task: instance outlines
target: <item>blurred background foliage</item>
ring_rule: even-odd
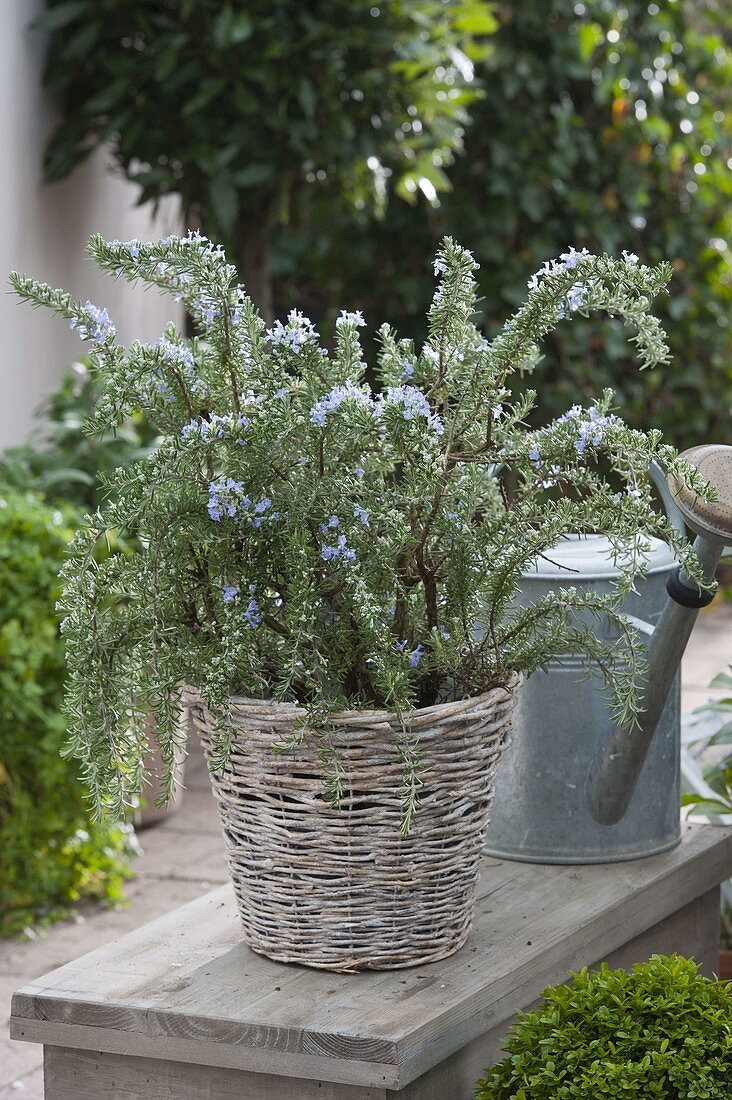
[[[443,232],[452,234],[477,254],[486,331],[493,333],[525,296],[527,277],[545,261],[572,245],[617,254],[625,247],[650,264],[669,258],[675,270],[670,295],[657,306],[669,333],[673,359],[669,367],[639,374],[625,336],[615,323],[573,318],[546,345],[546,357],[533,380],[542,390],[542,413],[558,413],[604,386],[615,387],[623,414],[633,425],[661,428],[670,440],[683,447],[706,440],[728,441],[732,388],[732,52],[732,4],[703,0],[692,4],[590,1],[572,6],[561,0],[518,0],[495,7],[499,22],[490,53],[477,69],[486,93],[472,108],[473,121],[465,136],[465,152],[450,171],[452,190],[440,197],[440,206],[412,209],[393,201],[381,221],[336,218],[323,188],[302,191],[297,217],[278,227],[274,244],[277,297],[282,309],[305,300],[315,315],[331,312],[333,305],[364,308],[368,320],[394,322],[404,334],[422,338],[421,318],[434,287],[430,259]]]
[[[91,364],[86,359],[74,364],[38,409],[39,429],[32,442],[0,453],[0,879],[0,935],[12,935],[66,916],[71,905],[83,900],[114,904],[122,900],[128,860],[137,850],[130,826],[93,822],[75,761],[61,756],[67,727],[61,708],[66,664],[56,604],[60,588],[58,577],[70,536],[85,512],[94,512],[101,499],[100,476],[144,457],[155,444],[155,433],[141,416],[123,423],[113,437],[89,436],[82,425],[95,414],[100,390]],[[98,553],[131,552],[132,547],[115,539]]]
[[[58,388],[50,393],[39,406],[36,414],[39,425],[32,442],[0,452],[0,482],[18,491],[39,493],[49,503],[58,505],[69,504],[81,513],[95,511],[102,501],[101,477],[147,456],[155,445],[156,434],[142,415],[138,414],[121,424],[114,435],[91,435],[84,431],[85,423],[95,416],[100,390],[92,363],[82,358],[66,371]]]
[[[485,52],[484,39],[496,26],[491,7],[482,0],[391,0],[379,5],[356,0],[144,0],[53,0],[35,25],[51,33],[45,81],[64,113],[47,149],[47,179],[63,178],[100,143],[109,143],[117,166],[140,187],[140,201],[157,200],[170,192],[180,195],[185,222],[224,244],[241,271],[259,308],[269,318],[273,310],[268,266],[269,244],[274,225],[285,222],[298,191],[311,182],[328,181],[329,203],[343,212],[354,206],[379,214],[392,184],[409,197],[419,189],[433,197],[448,185],[444,170],[460,147],[468,108],[478,93],[472,69]]]
[[[47,177],[60,178],[101,141],[111,141],[116,163],[141,186],[141,200],[179,193],[187,222],[224,241],[266,314],[303,306],[325,326],[340,307],[363,308],[374,324],[386,319],[416,338],[433,288],[430,258],[445,231],[473,249],[480,262],[485,328],[492,332],[521,300],[530,273],[571,244],[616,253],[627,247],[647,263],[669,258],[676,271],[670,297],[659,305],[672,340],[673,364],[653,374],[639,375],[618,326],[575,319],[548,342],[541,372],[545,411],[555,413],[606,384],[616,387],[624,413],[633,424],[659,427],[679,446],[726,436],[731,400],[732,198],[732,6],[725,0],[588,0],[573,4],[560,0],[400,0],[370,5],[351,0],[239,2],[214,0],[53,0],[39,23],[50,33],[47,80],[64,113],[48,147]]]

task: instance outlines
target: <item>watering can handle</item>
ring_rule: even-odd
[[[670,523],[683,538],[686,534],[686,528],[683,514],[677,504],[671,492],[665,472],[654,459],[649,466],[649,474],[657,489]]]
[[[602,825],[614,825],[622,819],[632,796],[699,609],[710,599],[708,592],[697,587],[679,570],[669,578],[667,586],[669,597],[651,638],[648,651],[649,674],[641,691],[638,729],[631,733],[619,727],[614,728],[599,749],[588,776],[586,792],[590,812]],[[694,548],[704,575],[711,581],[724,545],[732,545],[732,446],[708,445],[691,449],[681,456],[691,463],[716,491],[718,503],[702,497],[693,489],[677,483],[673,492],[659,480],[660,469],[653,463],[650,470],[674,527],[682,520],[696,535]]]

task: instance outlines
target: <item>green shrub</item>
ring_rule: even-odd
[[[34,496],[0,488],[0,884],[0,934],[14,934],[35,923],[47,923],[66,914],[69,904],[85,898],[111,903],[121,898],[125,859],[131,840],[125,828],[91,822],[76,762],[63,759],[60,753],[67,732],[60,708],[66,667],[54,604],[59,592],[58,573],[77,517],[53,509]]]
[[[0,452],[0,481],[13,489],[42,495],[50,504],[67,503],[84,512],[93,512],[105,498],[100,479],[111,475],[118,467],[127,466],[146,457],[156,442],[156,432],[140,414],[131,416],[116,428],[114,433],[92,435],[84,431],[85,423],[96,416],[100,392],[99,381],[90,360],[83,358],[68,369],[56,389],[47,396],[36,411],[38,426],[32,441]]]
[[[648,962],[636,965],[631,971],[609,969],[604,963],[598,972],[581,971],[568,984],[546,990],[539,1010],[521,1015],[506,1044],[508,1056],[477,1085],[476,1100],[620,1100],[680,1100],[729,1098],[732,1081],[732,993],[721,983],[701,977],[695,963],[682,957],[654,955]]]

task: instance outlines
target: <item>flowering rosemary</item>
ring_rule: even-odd
[[[368,383],[359,334],[366,321],[359,311],[339,314],[332,348],[325,349],[312,322],[296,310],[267,330],[221,251],[198,234],[148,244],[90,241],[90,253],[104,270],[183,298],[199,334],[188,341],[170,325],[157,343],[121,347],[107,313],[26,277],[12,276],[19,295],[63,314],[90,347],[106,385],[94,431],[108,431],[133,411],[142,410],[158,427],[162,443],[152,456],[110,479],[108,504],[78,531],[65,569],[62,603],[69,664],[68,699],[72,751],[79,757],[98,810],[119,814],[141,782],[148,713],[153,712],[165,763],[172,772],[176,733],[176,690],[182,681],[195,684],[220,719],[216,765],[228,753],[227,705],[230,693],[302,702],[314,728],[326,726],[329,714],[342,707],[390,708],[408,718],[411,708],[505,684],[564,653],[583,651],[604,669],[618,721],[633,726],[642,649],[618,607],[643,564],[649,535],[667,538],[691,576],[700,578],[693,552],[654,505],[646,470],[653,459],[703,492],[706,488],[657,433],[630,429],[613,409],[611,391],[536,430],[525,424],[538,395],[512,396],[512,376],[537,365],[541,340],[574,312],[606,311],[629,326],[642,367],[665,361],[669,350],[648,305],[670,278],[670,266],[645,267],[628,253],[621,260],[570,250],[531,278],[526,302],[491,343],[475,327],[476,265],[470,252],[445,239],[434,264],[437,286],[429,314],[429,339],[420,351],[382,325],[374,390]],[[625,566],[612,594],[560,589],[528,608],[513,603],[523,572],[567,534],[605,532]],[[114,529],[137,535],[135,555],[94,556],[96,544]],[[418,800],[418,773],[407,760],[402,794],[407,822]],[[619,638],[611,647],[597,641],[591,616],[613,617]],[[327,785],[337,802],[338,784]]]

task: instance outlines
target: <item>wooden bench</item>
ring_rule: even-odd
[[[717,966],[719,882],[732,875],[732,829],[686,825],[682,845],[674,851],[636,862],[578,867],[545,866],[484,860],[475,927],[465,947],[449,960],[404,971],[341,975],[278,964],[256,955],[242,943],[231,889],[223,887],[53,972],[14,995],[10,1035],[45,1046],[45,1096],[50,1100],[193,1100],[389,1100],[469,1100],[482,1069],[500,1059],[501,1044],[515,1011],[533,1005],[547,984],[565,981],[573,970],[602,961],[627,966],[654,953],[678,951],[696,958],[710,976]]]

